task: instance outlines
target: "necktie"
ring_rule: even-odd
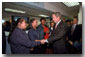
[[[71,36],[73,34],[75,27],[75,25],[73,25],[71,31]]]
[[[57,27],[57,23],[55,26],[55,30]]]

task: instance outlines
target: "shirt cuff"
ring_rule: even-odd
[[[48,40],[47,39],[44,41],[48,43]]]

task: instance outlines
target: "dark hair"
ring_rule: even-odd
[[[78,17],[76,16],[74,16],[74,20],[75,18],[78,22]]]
[[[32,23],[37,19],[34,18],[33,17],[30,21],[30,23]]]
[[[40,20],[40,21],[45,20],[46,22],[46,19],[42,17]]]
[[[16,25],[18,25],[18,23],[22,23],[25,19],[21,18],[18,18],[16,22]]]
[[[50,24],[55,22],[53,21],[51,21]]]
[[[65,18],[62,19],[65,20]]]
[[[32,23],[37,19],[33,18],[30,20],[30,25],[29,23],[30,28],[34,28],[32,26]]]
[[[73,17],[78,19],[78,17],[76,16]]]
[[[6,21],[6,26],[10,26],[10,22],[8,21]]]

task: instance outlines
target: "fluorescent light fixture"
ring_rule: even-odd
[[[49,17],[49,16],[41,14],[38,16],[45,17]]]
[[[79,2],[63,2],[66,6],[70,7],[79,5]]]
[[[18,13],[27,13],[24,11],[18,10],[9,8],[5,8],[5,11],[13,12]]]

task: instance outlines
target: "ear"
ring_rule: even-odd
[[[60,19],[59,15],[57,18]]]

